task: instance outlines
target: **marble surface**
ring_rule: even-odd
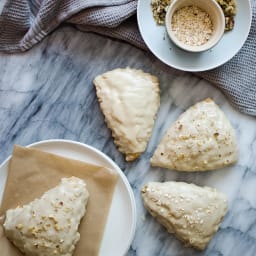
[[[232,108],[221,92],[205,81],[187,73],[179,72],[174,73],[169,69],[160,63],[151,55],[122,42],[116,41],[92,34],[81,33],[69,27],[63,27],[50,35],[47,39],[28,52],[17,55],[0,55],[0,159],[1,163],[11,152],[14,144],[26,145],[36,141],[57,138],[62,138],[79,141],[96,147],[113,159],[121,168],[127,176],[135,194],[137,209],[137,228],[133,242],[127,255],[132,256],[168,256],[200,255],[215,256],[219,255],[232,256],[252,256],[256,254],[256,119],[239,113]],[[202,173],[183,173],[150,167],[149,160],[156,146],[167,127],[188,107],[194,103],[207,97],[212,97],[221,107],[227,115],[236,130],[240,149],[239,162],[234,166],[221,170]],[[106,126],[97,101],[92,81],[95,76],[107,70],[128,66],[142,69],[158,76],[161,82],[161,105],[152,136],[146,151],[138,160],[132,163],[126,163],[123,157],[117,150]],[[152,181],[167,181],[170,180],[183,181],[216,187],[227,195],[229,203],[229,211],[224,220],[220,229],[205,251],[200,252],[183,246],[173,235],[169,235],[145,210],[141,202],[140,189],[145,182]]]

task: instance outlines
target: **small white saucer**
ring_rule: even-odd
[[[250,0],[236,0],[237,6],[237,14],[235,17],[235,25],[233,30],[224,34],[222,38],[216,46],[209,50],[204,52],[198,53],[187,52],[179,48],[170,40],[164,25],[157,25],[154,20],[151,8],[151,0],[138,0],[137,17],[140,32],[147,46],[156,57],[169,66],[180,70],[187,71],[196,72],[209,70],[217,67],[225,63],[229,60],[240,50],[247,38],[251,26],[252,14]]]

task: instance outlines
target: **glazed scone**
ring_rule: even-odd
[[[223,112],[214,102],[214,101],[209,98],[196,104],[183,113],[171,126],[161,140],[151,159],[152,166],[156,166],[181,171],[202,171],[218,169],[234,163],[238,160],[238,150],[235,132],[229,121]]]
[[[105,73],[96,77],[94,80],[97,96],[108,127],[112,130],[112,135],[117,146],[120,152],[124,153],[127,161],[132,161],[139,157],[141,153],[145,151],[149,139],[151,135],[156,115],[160,105],[159,84],[157,77],[139,70],[127,68],[123,70],[119,68]]]
[[[35,200],[26,205],[13,209],[7,210],[4,225],[3,224],[6,237],[22,252],[29,256],[54,256],[58,255],[63,256],[71,256],[74,251],[76,243],[79,241],[80,237],[78,230],[81,218],[84,216],[89,195],[85,182],[79,178],[73,177],[68,178],[62,178],[59,185],[44,193],[41,198]]]
[[[155,182],[150,182],[142,188],[142,196],[145,207],[153,217],[167,229],[169,233],[174,233],[177,238],[184,242],[186,246],[191,246],[199,250],[203,250],[217,231],[221,222],[227,211],[227,201],[224,195],[215,189],[208,187],[200,187],[193,184],[189,184],[182,182],[167,182],[163,183]]]

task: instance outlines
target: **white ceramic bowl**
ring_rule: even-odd
[[[211,48],[219,42],[222,37],[224,33],[225,27],[225,18],[222,10],[216,0],[173,0],[168,8],[165,20],[166,29],[169,36],[172,41],[179,47],[184,50],[192,52],[202,52],[207,50]],[[201,45],[197,46],[192,46],[184,43],[177,39],[171,26],[172,17],[175,12],[181,8],[187,6],[195,6],[199,8],[208,13],[213,24],[213,32],[209,40],[205,43]]]

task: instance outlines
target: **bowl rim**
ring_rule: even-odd
[[[221,26],[219,30],[223,32],[218,33],[218,35],[214,41],[209,41],[199,46],[195,46],[187,45],[178,40],[172,31],[171,27],[170,22],[169,22],[171,18],[170,16],[171,12],[175,13],[176,10],[179,9],[179,4],[180,0],[172,0],[172,1],[167,10],[165,18],[165,27],[167,31],[167,33],[169,37],[173,42],[176,45],[183,50],[190,52],[193,52],[198,53],[206,51],[214,47],[221,39],[224,34],[225,30],[225,17],[223,12],[216,0],[212,0],[202,1],[196,2],[192,0],[184,0],[181,2],[187,2],[189,3],[182,6],[190,6],[192,1],[194,6],[196,6],[203,9],[202,7],[209,4],[210,5],[217,10],[217,14],[219,15],[220,19],[220,24]],[[173,8],[175,8],[174,12]]]

